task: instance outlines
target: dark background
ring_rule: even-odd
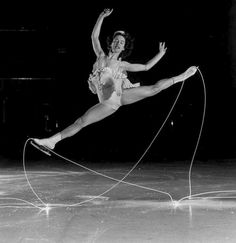
[[[114,2],[110,1],[69,3],[26,3],[2,5],[0,11],[0,156],[21,160],[23,145],[28,137],[47,137],[61,130],[71,123],[97,102],[97,97],[89,91],[87,83],[95,58],[91,42],[91,33],[98,16],[104,8],[114,8],[113,14],[105,19],[102,27],[100,40],[104,50],[106,46],[106,37],[117,30],[127,30],[135,39],[133,52],[127,61],[141,63],[148,62],[159,50],[159,42],[165,42],[168,49],[162,60],[148,72],[130,73],[129,79],[133,82],[139,82],[143,85],[153,84],[157,80],[179,74],[192,65],[200,66],[206,87],[206,117],[196,158],[202,160],[218,160],[235,158],[235,98],[236,92],[235,65],[236,53],[234,31],[236,26],[234,1],[181,1],[122,1]],[[123,107],[110,117],[83,130],[77,135],[58,144],[55,151],[71,157],[88,161],[135,161],[140,157],[160,128],[182,85],[177,84],[155,96],[132,105]],[[199,72],[185,83],[178,102],[169,119],[146,156],[147,161],[188,160],[192,157],[196,144],[202,119],[204,100],[204,89],[201,77]],[[32,152],[31,157],[37,157],[42,154]]]

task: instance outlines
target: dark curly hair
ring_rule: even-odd
[[[114,38],[118,35],[120,35],[124,37],[125,39],[125,47],[124,52],[123,50],[120,54],[120,57],[123,59],[127,57],[131,54],[134,45],[133,44],[134,40],[128,32],[124,31],[118,31],[114,32],[114,33],[112,37],[110,36],[107,37],[107,47],[108,51],[110,51],[112,42]]]

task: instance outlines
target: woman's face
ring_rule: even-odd
[[[125,48],[125,38],[121,35],[116,35],[113,39],[111,46],[111,49],[113,53],[121,53]]]

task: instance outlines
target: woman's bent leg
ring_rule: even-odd
[[[121,101],[122,105],[125,105],[134,103],[139,101],[145,98],[153,96],[157,94],[161,91],[168,88],[169,87],[176,83],[181,82],[194,75],[197,70],[198,69],[194,66],[188,69],[183,73],[177,76],[170,78],[160,80],[153,85],[147,86],[143,86],[124,90]]]
[[[115,112],[116,110],[109,106],[101,103],[99,103],[87,110],[84,115],[80,117],[72,124],[60,132],[56,134],[51,137],[43,139],[34,139],[35,142],[40,145],[45,146],[51,149],[55,147],[56,143],[66,138],[74,135],[79,132],[82,128],[91,124],[99,121],[109,116]]]

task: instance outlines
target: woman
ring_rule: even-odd
[[[100,45],[99,37],[101,28],[104,18],[110,15],[113,10],[105,9],[99,16],[92,33],[92,42],[94,51],[97,57],[97,59],[93,67],[93,71],[88,80],[90,90],[94,93],[98,95],[99,103],[89,109],[71,125],[60,132],[48,138],[42,139],[33,139],[34,145],[42,149],[53,149],[58,142],[77,133],[86,126],[99,121],[113,114],[120,106],[135,103],[145,98],[153,96],[165,89],[176,83],[181,82],[194,75],[197,70],[196,66],[192,66],[183,73],[174,77],[161,80],[150,86],[141,86],[137,83],[133,85],[127,78],[126,72],[133,72],[146,71],[152,68],[164,55],[166,51],[165,43],[159,43],[159,53],[145,64],[132,64],[122,60],[122,55],[127,53],[130,42],[129,35],[123,31],[118,31],[114,33],[111,45],[110,44],[107,56]]]

